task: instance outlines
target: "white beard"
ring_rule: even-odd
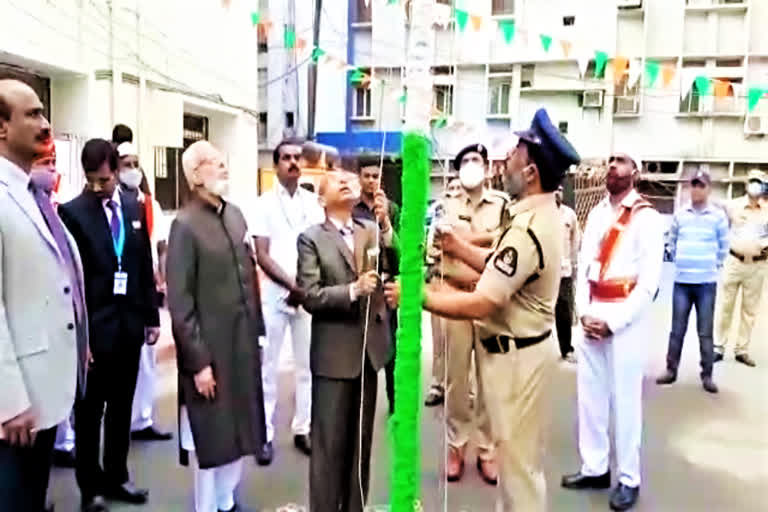
[[[215,181],[204,184],[204,188],[210,193],[220,198],[224,197],[228,194],[229,190],[229,180],[217,180]]]

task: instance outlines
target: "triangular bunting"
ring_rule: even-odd
[[[292,28],[286,27],[284,30],[284,47],[287,49],[294,48],[296,41],[296,31]]]
[[[515,34],[515,22],[512,20],[504,20],[499,22],[499,26],[504,38],[505,44],[511,44],[514,38]]]
[[[707,77],[701,75],[697,75],[694,81],[695,86],[699,96],[705,96],[709,95],[711,91],[712,81]]]
[[[629,64],[628,81],[627,87],[632,88],[637,84],[641,74],[641,66],[642,64],[640,59],[632,59]]]
[[[601,51],[597,50],[599,51],[595,51],[595,78],[604,78],[605,74],[606,65],[608,60],[608,56],[606,52]]]
[[[751,112],[753,111],[763,96],[768,91],[758,87],[749,88],[747,95],[747,101],[748,111]]]
[[[483,20],[482,16],[476,15],[474,15],[470,16],[474,31],[480,31],[482,24]]]
[[[581,78],[585,78],[589,65],[590,59],[590,55],[585,52],[579,52],[577,55],[577,60],[580,74]]]
[[[542,46],[545,52],[549,52],[550,47],[552,43],[552,37],[544,34],[540,34],[540,38]]]
[[[468,12],[460,9],[456,9],[456,22],[458,27],[460,31],[464,31],[467,25],[469,18]]]
[[[570,41],[562,40],[561,39],[561,44],[563,51],[563,53],[566,58],[569,57],[572,50],[573,45]]]
[[[618,83],[622,78],[624,74],[627,69],[629,62],[628,58],[621,56],[616,56],[613,60],[613,78],[615,83]]]
[[[349,81],[354,84],[361,84],[365,79],[366,75],[358,68],[351,73],[351,74],[349,78]]]
[[[648,87],[653,87],[657,80],[661,69],[659,62],[650,60],[646,61],[645,70],[647,78],[646,83]]]
[[[686,98],[691,91],[696,74],[698,70],[683,69],[682,71],[680,87],[680,98]]]
[[[297,50],[301,51],[305,49],[307,45],[307,41],[305,39],[301,38],[297,38],[296,42],[296,46],[295,46]]]
[[[717,98],[723,98],[728,96],[729,89],[731,91],[731,85],[729,81],[715,80],[714,83],[714,96]]]
[[[261,16],[259,12],[253,12],[252,11],[251,16],[252,25],[255,26],[259,24],[261,20]]]
[[[676,67],[671,64],[667,64],[662,67],[662,81],[664,87],[668,87],[672,82],[676,74]]]
[[[436,122],[434,127],[437,128],[443,128],[447,126],[447,118],[444,116],[439,117]]]
[[[311,57],[314,62],[318,61],[320,57],[324,56],[327,53],[319,47],[315,47],[312,52],[312,53]]]

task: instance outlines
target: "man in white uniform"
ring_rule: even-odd
[[[284,140],[275,148],[273,158],[276,169],[277,181],[273,189],[259,196],[248,226],[254,236],[258,264],[269,278],[265,283],[262,298],[266,335],[266,346],[263,351],[262,372],[267,435],[267,440],[257,458],[260,465],[270,465],[274,454],[272,443],[275,430],[274,421],[278,395],[277,376],[280,353],[286,330],[290,328],[295,366],[295,409],[292,425],[295,446],[307,456],[311,453],[310,425],[311,421],[311,375],[309,361],[311,317],[301,306],[305,297],[304,291],[297,286],[295,280],[298,260],[297,237],[310,226],[324,222],[324,214],[316,194],[298,186],[301,170],[302,145],[299,141]]]
[[[610,158],[606,186],[610,195],[592,210],[587,221],[578,268],[577,308],[581,316],[583,339],[577,344],[579,439],[579,452],[582,458],[581,472],[563,477],[562,486],[571,489],[605,489],[611,486],[609,467],[610,451],[609,426],[611,408],[615,415],[615,442],[619,479],[610,501],[611,510],[627,510],[634,505],[639,494],[640,478],[640,453],[642,422],[642,380],[647,351],[647,340],[651,320],[651,305],[658,291],[664,251],[663,230],[660,215],[634,188],[634,181],[641,167],[641,160],[620,152]]]

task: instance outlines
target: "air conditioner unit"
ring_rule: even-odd
[[[744,131],[745,135],[765,135],[768,131],[768,118],[761,116],[747,116],[745,120]]]
[[[640,105],[639,97],[634,95],[632,96],[620,96],[616,97],[616,114],[638,114]]]
[[[602,108],[603,104],[604,90],[594,89],[596,90],[587,90],[583,92],[582,104],[583,108]]]
[[[642,8],[642,0],[617,0],[617,4],[620,9],[627,9]]]

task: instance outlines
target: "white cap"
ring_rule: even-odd
[[[638,171],[642,171],[642,165],[643,161],[642,160],[637,153],[630,150],[629,151],[625,150],[617,150],[612,153],[614,155],[618,154],[622,154],[627,155],[629,159],[633,161]]]
[[[133,143],[129,142],[122,142],[117,148],[117,153],[120,158],[127,156],[138,156],[138,152],[136,147]]]

